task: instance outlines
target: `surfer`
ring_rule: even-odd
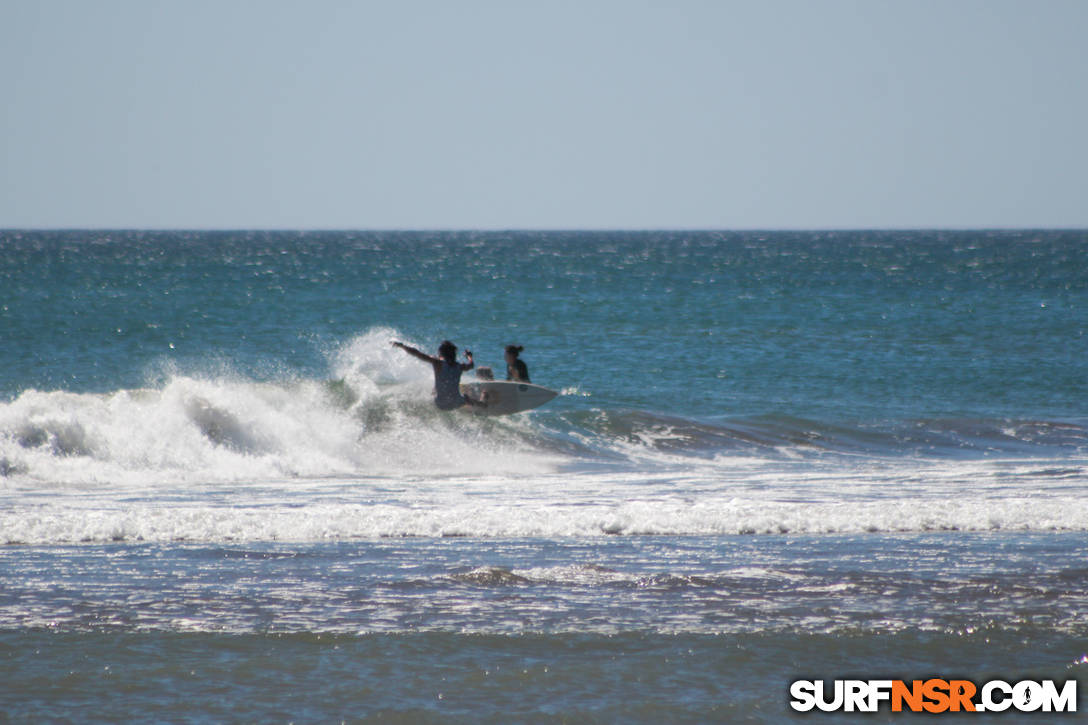
[[[435,405],[442,410],[453,410],[466,405],[485,406],[483,402],[477,401],[462,394],[459,386],[462,372],[473,369],[474,365],[472,351],[465,350],[466,363],[457,362],[457,347],[448,340],[444,340],[438,348],[438,357],[434,357],[398,341],[393,341],[392,345],[401,349],[419,359],[431,363],[434,371],[435,385]]]
[[[507,380],[521,382],[529,383],[530,379],[526,363],[518,357],[523,350],[524,346],[508,345],[505,349],[505,360],[507,364]]]

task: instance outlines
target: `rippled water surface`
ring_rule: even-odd
[[[790,718],[787,689],[794,678],[1067,679],[1088,683],[1088,538],[1088,236],[1083,232],[500,233],[6,232],[0,237],[0,714],[20,721],[777,722]],[[396,338],[430,351],[448,337],[502,375],[504,345],[521,344],[534,381],[561,393],[544,407],[517,416],[488,418],[434,409],[430,368],[389,345]]]

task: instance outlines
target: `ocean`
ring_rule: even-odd
[[[790,706],[796,680],[929,679],[1077,681],[1082,713],[1088,701],[1088,231],[960,231],[803,232],[490,232],[0,231],[0,720],[9,722],[691,722],[777,722],[813,719]],[[504,377],[503,346],[520,344],[533,381],[561,394],[537,410],[501,418],[435,409],[431,368],[390,345],[396,339],[433,353],[446,338]],[[818,722],[899,721],[886,703],[878,714],[827,713]],[[999,722],[1063,720],[1059,713],[1005,713]]]

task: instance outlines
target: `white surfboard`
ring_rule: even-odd
[[[477,380],[460,384],[460,389],[463,394],[486,403],[486,407],[480,406],[465,406],[460,409],[482,415],[507,415],[532,409],[544,404],[556,397],[558,392],[535,384],[513,381],[499,381]]]

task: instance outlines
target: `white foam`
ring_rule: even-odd
[[[0,514],[0,538],[5,542],[36,543],[131,541],[305,541],[408,536],[533,537],[561,538],[618,535],[735,535],[848,533],[857,534],[934,531],[1055,530],[1088,531],[1088,501],[1083,480],[1078,488],[1040,486],[1001,495],[971,495],[971,491],[940,491],[939,481],[920,484],[898,481],[901,494],[881,497],[820,495],[807,500],[796,500],[807,483],[780,472],[778,486],[734,480],[717,487],[705,480],[698,494],[690,494],[688,481],[596,474],[490,475],[481,477],[332,479],[303,482],[287,480],[139,492],[119,488],[95,491],[55,491],[49,496],[14,494]],[[608,578],[607,572],[527,572],[527,578]]]
[[[334,355],[341,380],[332,383],[302,380],[266,383],[232,377],[208,379],[177,375],[156,389],[126,390],[108,394],[26,391],[12,402],[0,404],[0,486],[33,482],[45,487],[123,484],[136,486],[358,475],[443,475],[554,470],[555,457],[525,449],[488,433],[501,424],[458,413],[439,413],[431,404],[429,370],[389,347],[385,330],[354,340]]]
[[[946,461],[922,458],[827,455],[792,460],[777,453],[701,457],[665,449],[653,435],[673,436],[667,426],[638,442],[622,435],[609,440],[582,429],[549,432],[532,417],[493,419],[436,411],[431,401],[432,378],[426,366],[388,345],[396,331],[376,328],[329,353],[333,382],[310,380],[259,382],[225,374],[209,378],[175,373],[157,387],[104,394],[28,391],[0,408],[0,542],[49,543],[93,541],[302,541],[396,536],[581,537],[616,535],[703,535],[855,533],[943,530],[1088,530],[1088,461],[992,460]],[[548,452],[549,442],[566,438],[607,455],[587,460]],[[577,571],[551,575],[574,578],[606,575]]]
[[[392,341],[405,339],[394,328],[377,327],[353,338],[329,352],[331,378],[344,380],[365,397],[378,394],[383,386],[411,383],[422,385],[429,383],[432,378],[430,368],[391,345]]]

